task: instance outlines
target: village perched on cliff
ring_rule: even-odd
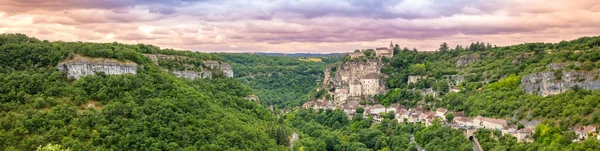
[[[445,125],[458,129],[464,130],[465,135],[471,135],[476,130],[480,128],[499,131],[502,135],[509,134],[515,137],[518,142],[532,142],[535,129],[540,122],[536,120],[523,120],[516,122],[512,122],[506,119],[486,117],[479,115],[475,117],[470,117],[459,111],[452,111],[441,107],[433,108],[420,105],[411,108],[407,108],[398,103],[385,106],[374,100],[374,96],[383,95],[389,91],[385,83],[388,76],[381,72],[382,67],[386,65],[382,60],[385,58],[390,59],[394,56],[394,46],[392,42],[389,47],[358,50],[348,53],[344,62],[331,65],[324,70],[324,79],[319,90],[323,90],[327,93],[325,97],[305,102],[302,106],[304,108],[341,110],[351,118],[357,115],[361,115],[366,118],[371,117],[373,122],[379,123],[387,116],[392,115],[400,123],[422,123],[428,126],[435,120],[439,120]],[[592,74],[587,74],[579,72],[561,70],[563,79],[556,78],[554,72],[536,73],[525,76],[521,79],[521,89],[528,93],[546,96],[562,93],[576,86],[589,90],[600,89],[596,84]],[[466,75],[443,75],[448,87],[448,92],[460,93],[459,84],[465,80]],[[599,137],[594,126],[582,126],[573,129],[577,135],[576,141],[584,140],[588,137]],[[475,54],[458,57],[455,67],[460,68],[471,64],[480,62],[485,56]],[[422,96],[438,97],[440,92],[431,88],[421,89],[412,89]],[[415,85],[421,80],[433,79],[431,77],[420,75],[408,75],[407,84]],[[552,63],[548,65],[548,70],[557,70],[567,67],[564,63]],[[528,58],[531,54],[526,53],[513,60],[513,64],[519,64],[523,58]],[[490,79],[481,79],[485,83],[489,83]],[[452,118],[447,118],[450,113]]]

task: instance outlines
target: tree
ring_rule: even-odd
[[[453,123],[454,115],[453,113],[448,113],[445,115],[445,119],[450,123]]]
[[[423,64],[414,64],[410,66],[409,65],[409,69],[410,75],[421,75],[425,74],[426,70],[426,66]]]
[[[448,44],[445,42],[441,44],[439,49],[437,49],[441,52],[445,52],[449,50]]]
[[[364,113],[364,109],[362,108],[357,108],[356,110],[356,114],[360,114]]]

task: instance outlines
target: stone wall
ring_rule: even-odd
[[[67,76],[70,78],[79,79],[84,76],[88,75],[92,75],[97,72],[101,72],[109,75],[128,74],[136,74],[138,65],[132,62],[125,62],[114,59],[102,58],[94,58],[84,57],[76,54],[73,58],[59,63],[57,66],[58,70],[63,72],[67,72]]]

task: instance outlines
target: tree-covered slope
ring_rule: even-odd
[[[213,60],[219,58],[213,55],[160,49],[149,45],[128,45],[113,43],[48,42],[18,34],[1,34],[0,42],[0,150],[32,150],[50,143],[77,150],[282,150],[286,148],[277,144],[275,135],[269,135],[272,127],[277,127],[275,121],[276,117],[259,105],[242,98],[252,93],[250,88],[234,79],[222,78],[191,80],[178,78],[154,65],[149,58],[144,57],[142,53],[155,53],[187,56]],[[76,54],[91,57],[111,58],[132,61],[139,65],[137,74],[111,75],[100,73],[84,77],[78,80],[68,79],[65,73],[57,70],[56,65],[61,61]]]
[[[325,66],[342,58],[339,57],[323,57],[323,62],[302,61],[299,57],[270,56],[250,54],[237,54],[217,53],[216,55],[222,58],[226,62],[231,63],[234,70],[234,77],[238,79],[243,83],[251,87],[259,98],[262,104],[267,105],[273,105],[278,108],[298,106],[308,99],[308,94],[322,83],[320,81],[323,77],[323,70]]]

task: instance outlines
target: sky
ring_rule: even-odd
[[[348,52],[353,50],[388,46],[391,41],[401,47],[416,48],[423,51],[436,50],[442,42],[447,42],[452,47],[458,44],[467,45],[473,42],[482,41],[501,46],[530,42],[558,42],[562,40],[570,40],[585,36],[600,36],[600,1],[596,0],[348,0],[344,1],[340,0],[0,0],[0,33],[21,33],[45,40],[104,42],[118,42],[132,44],[142,43],[155,45],[159,47],[206,52],[270,52],[293,53],[321,53]]]

